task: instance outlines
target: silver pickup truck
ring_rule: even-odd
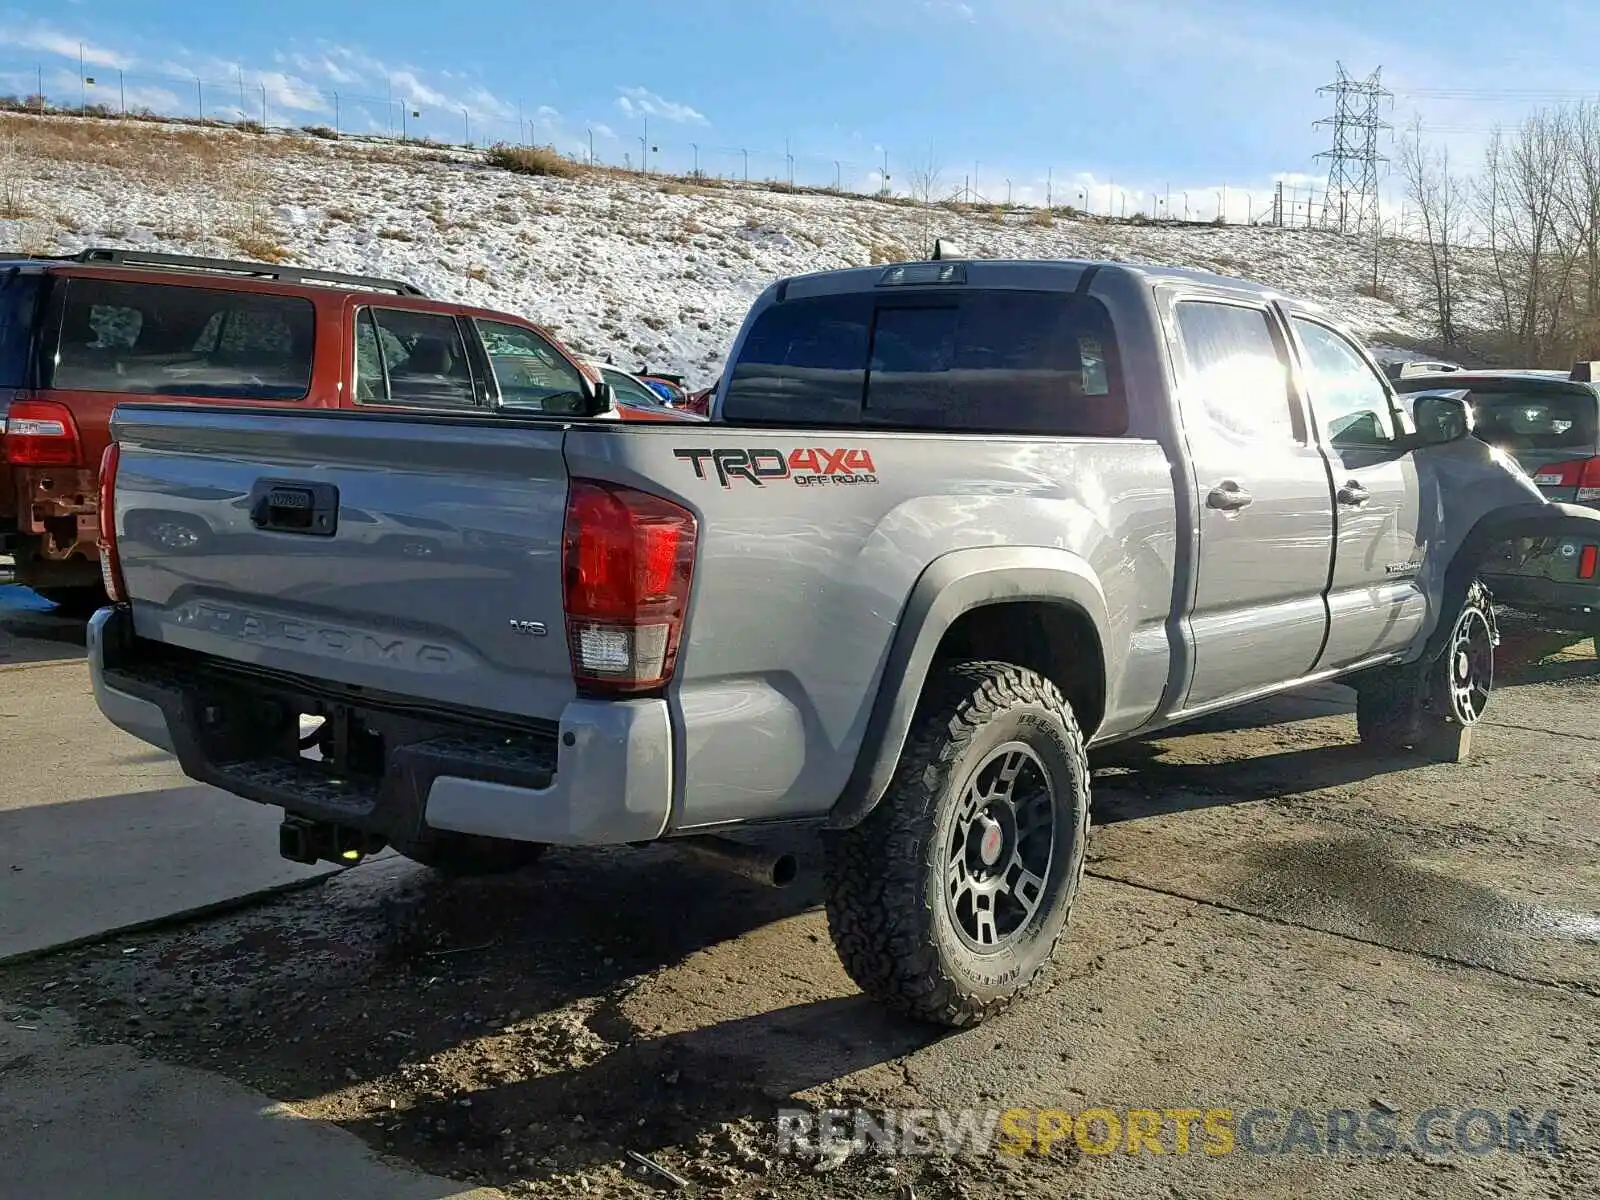
[[[456,872],[515,867],[549,845],[641,844],[671,838],[736,868],[782,876],[786,868],[720,835],[762,822],[813,822],[824,827],[829,922],[841,960],[866,992],[921,1020],[968,1025],[1001,1010],[1041,973],[1064,929],[1082,871],[1091,808],[1086,750],[1317,680],[1347,679],[1358,688],[1360,737],[1386,752],[1426,748],[1480,717],[1492,683],[1495,623],[1474,569],[1489,544],[1533,530],[1595,529],[1600,513],[1550,503],[1509,458],[1475,438],[1460,398],[1425,398],[1412,421],[1369,356],[1321,310],[1248,283],[1197,273],[1075,262],[933,260],[784,279],[759,297],[736,340],[708,424],[643,426],[574,418],[122,406],[103,472],[103,559],[114,604],[94,616],[89,647],[99,707],[117,725],[176,754],[188,776],[283,810],[282,854],[351,863],[383,846]],[[174,513],[199,533],[178,545],[153,537]]]

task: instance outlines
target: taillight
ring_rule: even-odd
[[[1578,574],[1579,579],[1588,580],[1595,578],[1597,564],[1597,558],[1600,558],[1600,548],[1593,544],[1584,546],[1580,554]]]
[[[4,428],[5,459],[12,464],[27,466],[83,466],[83,453],[77,425],[69,409],[58,403],[30,400],[14,400],[9,407]]]
[[[616,693],[644,692],[660,687],[672,677],[687,608],[697,539],[697,521],[691,512],[665,499],[619,485],[576,479],[570,483],[563,539],[564,608],[573,676],[589,690]]]
[[[113,441],[104,452],[100,464],[98,499],[98,540],[99,558],[104,588],[111,601],[120,603],[127,598],[115,536],[115,481],[120,459],[120,446]]]
[[[1577,501],[1582,502],[1600,499],[1600,456],[1583,459],[1564,461],[1546,465],[1534,473],[1534,481],[1542,486],[1577,488]]]

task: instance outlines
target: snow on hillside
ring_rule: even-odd
[[[406,278],[436,296],[517,312],[551,327],[574,348],[624,366],[681,372],[697,383],[713,379],[751,299],[777,276],[919,256],[936,236],[951,237],[964,252],[983,257],[1073,257],[1170,263],[1251,278],[1325,303],[1344,321],[1376,342],[1426,338],[1425,279],[1416,267],[1387,262],[1374,298],[1371,244],[1315,231],[1241,227],[1123,225],[1030,212],[956,214],[851,197],[794,194],[610,174],[564,179],[524,177],[487,167],[474,154],[98,121],[10,117],[0,120],[0,245],[60,253],[105,244],[238,257],[283,256],[285,261],[341,271]],[[1468,302],[1460,315],[1470,326],[1487,306]]]

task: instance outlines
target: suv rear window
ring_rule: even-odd
[[[992,290],[903,292],[893,296],[859,293],[791,300],[771,306],[755,321],[730,377],[723,412],[725,421],[795,425],[856,425],[929,430],[1117,437],[1127,431],[1127,413],[1111,321],[1099,302],[1068,293]]]
[[[1511,452],[1554,450],[1580,450],[1592,453],[1597,445],[1597,420],[1600,416],[1600,401],[1593,392],[1537,388],[1519,390],[1502,384],[1470,389],[1468,400],[1475,418],[1475,433],[1481,440]],[[1449,389],[1449,384],[1434,384],[1436,388]]]
[[[314,306],[308,299],[177,285],[131,283],[74,277],[67,287],[58,352],[48,386],[64,389],[181,397],[194,396],[270,400],[302,399],[309,390],[313,359]]]
[[[22,273],[13,269],[0,274],[0,388],[13,389],[26,386],[36,303],[41,276]]]

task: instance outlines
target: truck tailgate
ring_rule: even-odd
[[[564,429],[471,418],[341,413],[265,413],[131,405],[119,409],[112,426],[120,452],[114,516],[121,563],[138,636],[219,657],[399,696],[538,719],[554,719],[575,693],[563,626],[561,542],[568,481],[562,453]]]

